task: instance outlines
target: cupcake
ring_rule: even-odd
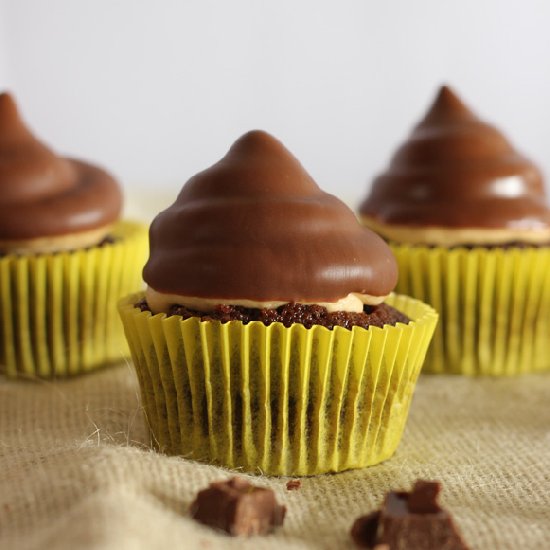
[[[363,223],[390,242],[399,264],[399,282],[396,290],[430,303],[440,314],[441,320],[423,370],[436,373],[511,375],[550,369],[550,214],[541,174],[534,164],[518,152],[497,128],[480,120],[447,86],[441,88],[427,114],[393,156],[388,169],[374,180],[370,194],[360,206],[360,216]]]
[[[279,475],[305,475],[338,471],[377,463],[393,455],[402,434],[414,388],[438,315],[428,306],[406,297],[390,295],[397,278],[397,267],[388,245],[374,233],[361,227],[350,209],[333,196],[322,192],[300,164],[279,141],[262,131],[251,131],[236,141],[224,158],[185,183],[174,204],[155,218],[150,229],[150,256],[143,273],[147,286],[145,294],[131,295],[119,304],[141,389],[142,400],[156,448],[164,452],[247,471]]]
[[[61,376],[85,372],[128,355],[123,329],[117,314],[116,303],[121,296],[141,288],[140,267],[146,254],[147,231],[138,224],[119,221],[122,204],[121,189],[115,180],[104,170],[80,160],[58,157],[46,146],[35,138],[20,118],[14,99],[7,93],[1,93],[0,101],[0,372],[13,377],[42,377]]]

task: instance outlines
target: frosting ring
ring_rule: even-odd
[[[382,236],[386,239],[398,243],[416,245],[436,245],[446,247],[454,247],[462,244],[475,245],[504,245],[508,243],[519,242],[527,244],[538,245],[550,244],[550,227],[538,230],[526,229],[457,228],[429,226],[424,227],[420,226],[416,227],[402,225],[381,223],[373,218],[362,215],[361,220],[364,225]]]
[[[145,294],[147,303],[153,313],[167,313],[172,305],[181,305],[199,311],[207,312],[212,310],[219,304],[229,304],[235,306],[242,306],[247,308],[264,309],[274,309],[289,302],[279,301],[261,301],[239,298],[225,299],[215,298],[199,298],[160,293],[156,291],[151,287],[147,287]],[[383,303],[388,296],[375,297],[363,294],[350,293],[348,296],[334,302],[308,303],[303,305],[318,305],[326,308],[328,312],[334,312],[341,311],[358,313],[363,311],[364,304],[374,306]]]

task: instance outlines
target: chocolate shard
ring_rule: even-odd
[[[357,518],[354,523],[351,530],[351,535],[357,546],[367,548],[374,548],[376,544],[380,515],[380,511],[375,511],[373,513]]]
[[[255,486],[242,478],[234,477],[229,480],[211,483],[209,487],[199,492],[190,509],[191,516],[198,521],[213,528],[224,531],[233,536],[242,536],[263,535],[272,532],[274,528],[283,524],[286,508],[278,504],[272,490]]]
[[[389,550],[468,550],[449,514],[438,505],[437,498],[442,486],[438,482],[424,481],[419,480],[415,484],[411,492],[402,492],[392,491],[387,494],[382,507],[379,511],[358,518],[354,523],[350,534],[359,547],[381,550],[383,547]]]
[[[414,485],[412,490],[408,498],[408,507],[409,513],[420,514],[436,514],[442,510],[436,501],[441,490],[441,484],[437,482],[418,480]]]

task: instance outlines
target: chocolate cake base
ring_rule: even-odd
[[[394,308],[386,304],[374,306],[365,305],[362,313],[342,312],[328,312],[326,308],[319,305],[306,305],[298,303],[287,303],[275,309],[262,309],[220,304],[211,312],[200,312],[181,305],[172,305],[167,316],[180,315],[184,320],[193,317],[198,317],[203,321],[217,320],[223,323],[235,320],[241,321],[246,324],[252,321],[261,321],[267,326],[278,321],[287,328],[296,323],[302,324],[307,328],[318,325],[331,329],[338,326],[348,329],[357,326],[367,329],[371,326],[382,327],[386,325],[394,325],[399,322],[406,324],[410,321],[408,317]],[[143,300],[135,305],[143,311],[150,311],[147,301]]]
[[[76,250],[89,250],[93,248],[102,247],[114,244],[120,240],[120,238],[112,235],[107,235],[98,243],[94,245],[87,247],[83,249],[78,249],[64,250],[64,252],[68,252]],[[6,256],[10,254],[8,251],[0,249],[0,257]],[[53,252],[49,252],[46,254],[55,254],[60,253],[55,251]],[[34,254],[37,255],[43,255],[42,251]]]
[[[458,247],[470,249],[478,248],[491,249],[509,249],[518,248],[522,249],[529,248],[550,248],[550,242],[542,243],[530,243],[514,241],[512,242],[505,243],[499,244],[467,244],[454,247],[452,248],[458,248]]]
[[[468,243],[446,247],[442,245],[432,244],[427,244],[409,245],[415,247],[442,248],[447,248],[450,250],[461,248],[470,250],[475,249],[485,249],[489,250],[502,249],[506,250],[510,249],[545,248],[550,248],[550,242],[542,243],[530,243],[515,241],[497,244],[481,243],[478,244]],[[389,240],[385,240],[389,244],[398,246],[402,246],[409,243],[405,243]]]

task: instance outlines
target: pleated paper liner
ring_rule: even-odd
[[[399,443],[405,424],[415,384],[437,321],[437,314],[427,305],[404,296],[392,296],[389,302],[414,320],[408,324],[366,329],[356,327],[351,331],[337,326],[333,331],[319,326],[308,329],[298,323],[286,329],[280,322],[267,326],[262,323],[203,321],[141,311],[133,306],[143,295],[133,295],[121,301],[119,306],[141,389],[142,401],[151,430],[154,445],[163,452],[246,471],[276,475],[311,475],[373,465],[390,457]]]
[[[113,243],[75,251],[26,256],[8,255],[0,258],[0,372],[11,377],[47,377],[73,375],[91,370],[129,356],[129,351],[117,310],[117,302],[121,297],[142,288],[141,271],[147,252],[147,230],[140,223],[120,222],[112,231]]]
[[[468,249],[461,248],[451,249],[391,245],[399,264],[399,280],[396,292],[408,294],[433,306],[440,315],[440,320],[422,372],[502,376],[550,370],[550,248]]]

